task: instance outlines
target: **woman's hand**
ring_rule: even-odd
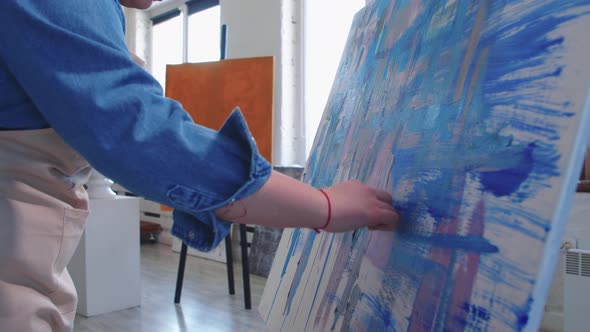
[[[324,190],[330,201],[331,208],[329,208],[327,199],[319,190],[299,181],[273,171],[269,179],[258,191],[251,195],[215,211],[216,216],[224,220],[247,224],[254,224],[277,227],[303,227],[315,229],[323,229],[330,213],[330,220],[324,231],[329,232],[345,232],[364,227],[374,230],[394,230],[400,217],[392,207],[392,198],[389,193],[369,187],[356,180],[335,185]]]
[[[392,196],[387,192],[370,187],[357,180],[353,180],[335,185],[324,190],[330,199],[331,207],[331,219],[324,231],[333,232],[344,232],[354,230],[365,226],[372,230],[394,230],[399,220],[399,216],[392,205]]]

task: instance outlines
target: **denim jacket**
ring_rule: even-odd
[[[266,181],[272,171],[269,163],[260,156],[240,111],[234,111],[218,132],[195,124],[179,103],[164,97],[162,89],[152,76],[133,62],[127,50],[124,35],[124,16],[117,0],[0,0],[0,128],[34,129],[52,127],[66,142],[80,153],[99,171],[137,194],[175,208],[173,233],[194,248],[206,251],[215,247],[229,232],[229,223],[217,219],[211,211],[256,192]]]

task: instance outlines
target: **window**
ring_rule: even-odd
[[[188,19],[188,62],[194,63],[201,62],[216,61],[220,59],[220,38],[221,34],[220,27],[220,6],[216,6],[195,13],[190,15]]]
[[[307,0],[305,4],[304,51],[304,90],[306,127],[306,156],[310,150],[328,98],[355,13],[365,6],[365,0],[320,0]]]
[[[220,11],[219,0],[190,0],[186,1],[176,0],[169,0],[150,10],[150,16],[152,24],[151,41],[151,53],[149,66],[152,74],[165,89],[166,66],[170,64],[179,64],[185,62],[199,62],[220,60]]]
[[[166,64],[179,64],[183,62],[183,21],[179,10],[176,15],[168,14],[168,17],[161,16],[152,19],[153,24],[152,37],[152,47],[151,66],[152,74],[164,88],[165,86]]]

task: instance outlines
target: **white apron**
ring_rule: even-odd
[[[51,129],[36,130],[0,131],[0,331],[41,331],[72,331],[77,301],[76,291],[66,267],[73,254],[81,236],[88,213],[88,197],[83,185],[88,179],[91,169],[87,161],[71,148]]]

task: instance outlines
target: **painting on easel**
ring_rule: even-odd
[[[401,1],[373,0],[356,15],[303,179],[319,189],[352,178],[391,192],[403,223],[396,233],[361,230],[344,234],[317,234],[309,230],[295,229],[284,232],[259,309],[271,331],[486,331],[537,330],[583,158],[590,124],[588,97],[590,78],[588,33],[590,25],[590,1],[559,0],[463,1]]]

